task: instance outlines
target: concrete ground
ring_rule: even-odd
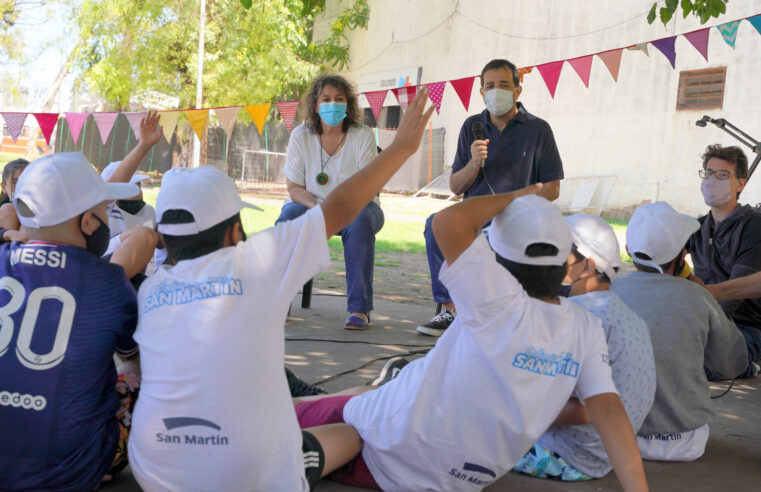
[[[322,387],[331,392],[366,383],[376,377],[384,361],[370,362],[377,358],[403,354],[431,346],[435,339],[419,335],[413,329],[432,314],[418,306],[377,300],[370,329],[361,333],[342,329],[346,299],[334,292],[322,291],[316,286],[311,309],[301,309],[299,295],[294,302],[292,313],[286,325],[286,364],[306,381],[315,382],[344,371],[359,369],[325,383]],[[704,456],[692,463],[670,463],[646,462],[645,467],[651,491],[679,491],[759,490],[761,477],[761,428],[758,424],[761,413],[761,377],[749,382],[736,383],[727,395],[715,401],[717,412],[716,419],[711,425],[711,435]],[[510,472],[485,490],[492,492],[513,490],[528,491],[609,491],[622,489],[613,473],[600,480],[574,484],[535,479]],[[117,481],[100,490],[132,492],[140,490],[127,470]],[[325,480],[316,487],[319,492],[346,492],[364,490]],[[712,386],[713,393],[720,394],[726,387],[726,383]]]

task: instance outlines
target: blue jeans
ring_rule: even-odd
[[[430,270],[432,293],[434,302],[439,303],[453,302],[447,289],[439,279],[439,272],[444,260],[443,256],[434,236],[432,228],[432,222],[434,213],[427,218],[425,225],[424,232],[426,247],[426,252]]]
[[[384,224],[384,215],[379,205],[372,200],[360,213],[354,221],[337,234],[341,236],[344,249],[347,289],[347,312],[369,312],[373,310],[373,292],[372,288],[374,259],[375,235],[380,231]],[[304,214],[309,208],[295,202],[287,202],[283,206],[275,224],[294,219]]]

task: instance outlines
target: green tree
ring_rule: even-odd
[[[701,24],[705,24],[710,18],[717,18],[726,12],[726,5],[729,0],[666,0],[664,6],[659,7],[658,2],[654,2],[646,18],[651,25],[655,20],[657,16],[665,26],[670,21],[677,10],[681,9],[684,18],[693,15],[699,18]]]

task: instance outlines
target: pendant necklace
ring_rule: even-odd
[[[323,160],[323,152],[324,150],[322,144],[321,134],[318,135],[320,146],[321,168],[321,172],[316,176],[316,180],[319,185],[324,185],[328,183],[329,179],[328,175],[324,171],[326,166],[330,160],[336,152],[339,146],[343,143],[346,138],[346,133],[344,133],[341,139],[335,147],[332,153],[328,154],[327,160]]]

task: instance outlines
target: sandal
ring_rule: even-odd
[[[362,313],[366,315],[368,320],[365,320],[359,316],[351,315],[347,318],[344,325],[344,329],[351,330],[366,330],[370,323],[370,318],[369,313]]]

